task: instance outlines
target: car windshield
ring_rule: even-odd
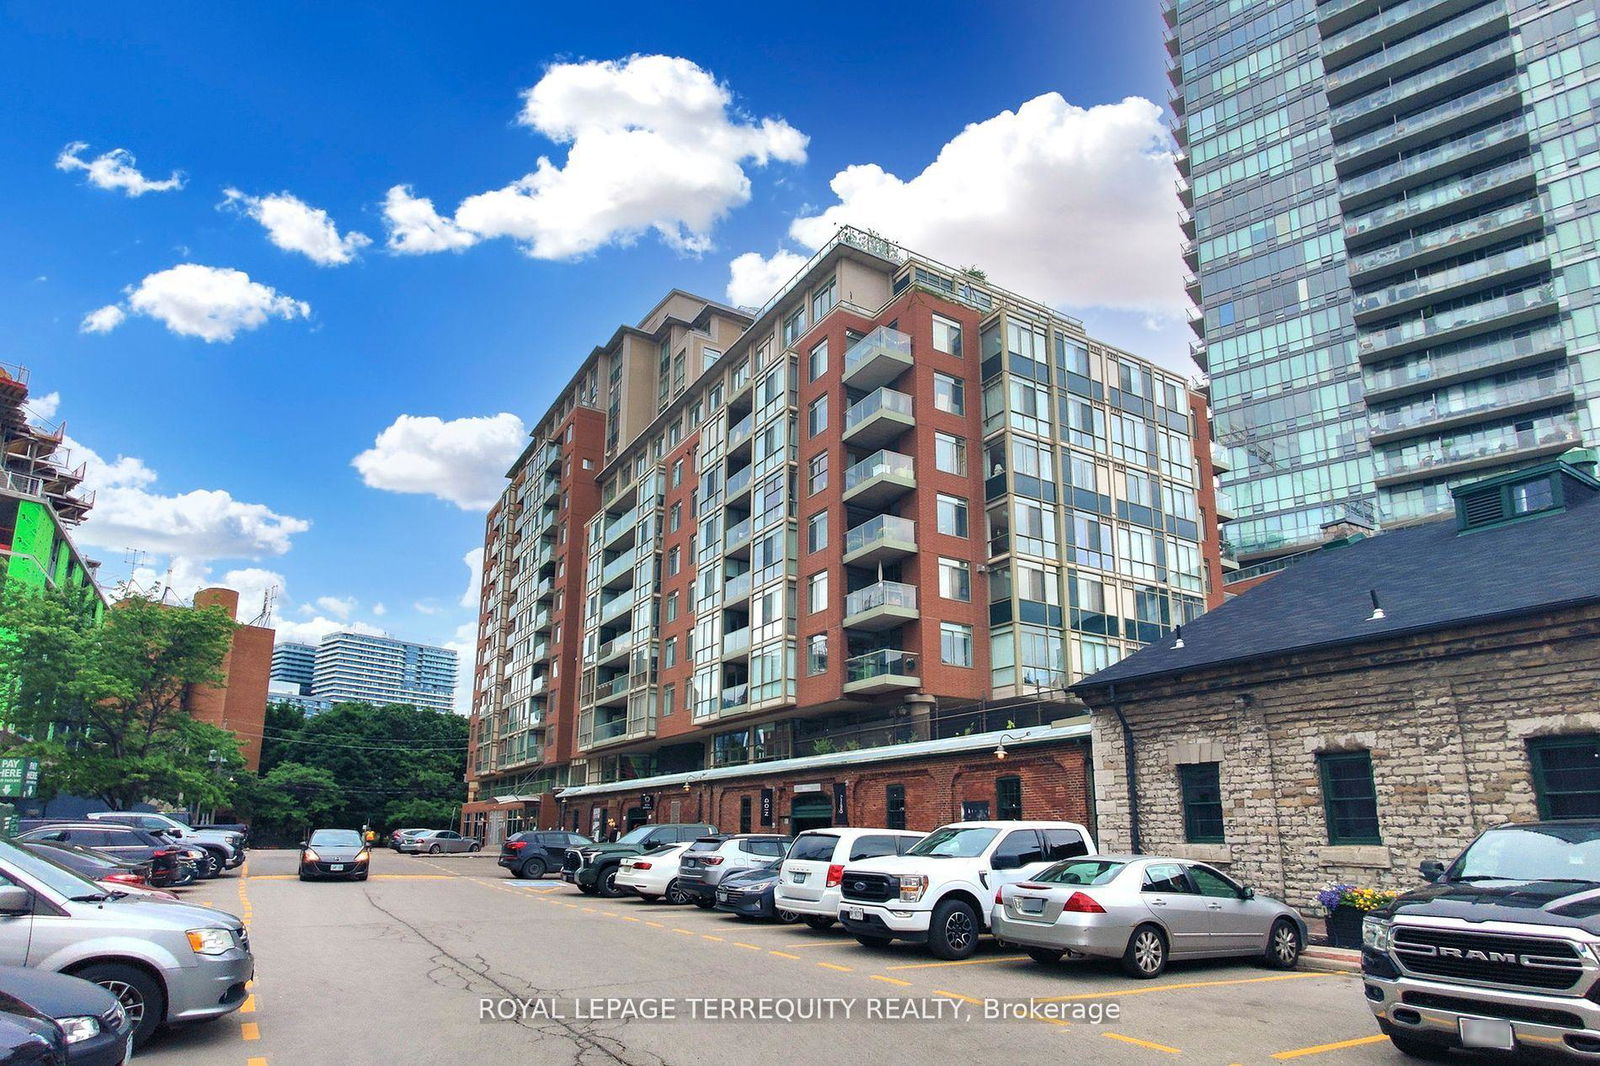
[[[656,827],[648,825],[643,825],[631,830],[618,839],[617,844],[637,844],[642,843]]]
[[[1449,881],[1485,881],[1489,880],[1600,883],[1600,824],[1571,824],[1498,828],[1485,832],[1452,865],[1446,877]]]
[[[86,869],[96,869],[109,872],[113,872],[125,864],[87,849],[68,844],[46,841],[32,841],[26,850],[56,864],[78,871]]]
[[[362,837],[357,831],[349,830],[318,830],[311,835],[310,842],[311,847],[359,847],[362,843]]]
[[[980,856],[999,833],[998,829],[975,827],[944,827],[931,833],[905,852],[909,856],[972,858]]]
[[[1103,885],[1114,879],[1126,865],[1121,860],[1075,859],[1055,864],[1028,880],[1035,882],[1070,885]]]
[[[98,886],[61,864],[5,842],[0,842],[0,861],[13,866],[25,875],[56,893],[68,898],[97,898],[105,894]]]

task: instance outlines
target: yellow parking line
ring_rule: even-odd
[[[530,890],[543,894],[548,894],[563,890],[567,887],[565,885],[558,885],[553,887]]]
[[[701,934],[702,938],[710,941],[725,942],[725,938],[708,934]]]
[[[580,910],[585,913],[595,913],[594,908],[586,907],[581,907]]]
[[[639,918],[630,916],[622,915],[621,918],[626,921],[637,923],[641,921]]]
[[[241,1013],[254,1013],[256,1010],[256,997],[252,994],[247,996],[246,1000],[242,1003],[239,1009]]]
[[[1331,973],[1303,972],[1253,978],[1181,983],[1132,988],[1121,988],[1117,990],[1051,997],[1032,997],[1038,1002],[1063,1002],[1090,999],[1132,996],[1156,992],[1237,985],[1298,979],[1335,977],[1344,975]]]
[[[253,1057],[247,1060],[247,1066],[268,1066],[268,1060],[264,1057]]]
[[[661,923],[656,922],[652,921],[647,921],[643,923],[651,927],[661,929],[666,927]]]
[[[984,1001],[979,999],[944,990],[934,990],[932,994],[954,999],[971,1004],[982,1005]]]
[[[1006,956],[1004,957],[976,958],[956,961],[894,965],[885,968],[893,971],[916,969],[949,967],[979,964],[1022,961],[1027,956]]]
[[[694,932],[691,930],[680,928],[672,928],[671,932],[689,936],[695,936]]]
[[[794,960],[799,960],[800,956],[785,952],[774,950],[770,950],[769,954],[779,957]]]
[[[826,962],[816,963],[817,966],[843,972],[853,972],[853,968],[848,966]]]
[[[1104,1032],[1101,1036],[1145,1048],[1175,1054],[1181,1054],[1180,1049],[1111,1032]]]
[[[911,985],[911,982],[895,978],[875,974],[871,975],[871,979],[904,987]]]
[[[732,946],[744,949],[760,951],[762,950],[759,946],[742,942],[731,942]]]
[[[1271,1056],[1276,1060],[1287,1060],[1331,1051],[1375,1044],[1387,1041],[1388,1037],[1382,1034],[1276,1053]]]
[[[254,1041],[260,1039],[259,1027],[257,1023],[253,1022],[241,1023],[241,1035],[244,1040],[249,1041]]]

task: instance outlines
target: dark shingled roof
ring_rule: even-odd
[[[1183,627],[1184,648],[1175,649],[1172,634],[1072,686],[1076,692],[1311,649],[1456,626],[1487,619],[1600,600],[1600,502],[1592,480],[1564,465],[1567,509],[1461,534],[1454,518],[1396,530],[1315,553]],[[1373,621],[1369,590],[1375,590],[1386,617]]]

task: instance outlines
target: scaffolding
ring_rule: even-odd
[[[4,489],[10,493],[47,502],[64,526],[78,526],[94,504],[94,492],[82,488],[87,471],[85,462],[74,463],[66,443],[65,422],[53,422],[33,415],[27,410],[28,392],[28,368],[0,363],[0,460],[3,464]]]

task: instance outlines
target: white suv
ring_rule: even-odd
[[[882,947],[897,939],[924,944],[940,959],[963,959],[975,953],[979,936],[986,931],[990,904],[1000,884],[1024,880],[1058,860],[1096,853],[1089,830],[1076,823],[1048,821],[978,821],[954,823],[934,830],[901,856],[870,859],[848,865],[842,874],[839,920],[863,946]]]
[[[904,854],[924,834],[899,830],[837,827],[803,832],[794,841],[780,867],[780,876],[775,892],[777,906],[804,916],[805,923],[815,930],[828,929],[837,919],[841,897],[840,885],[846,864],[877,857]]]

